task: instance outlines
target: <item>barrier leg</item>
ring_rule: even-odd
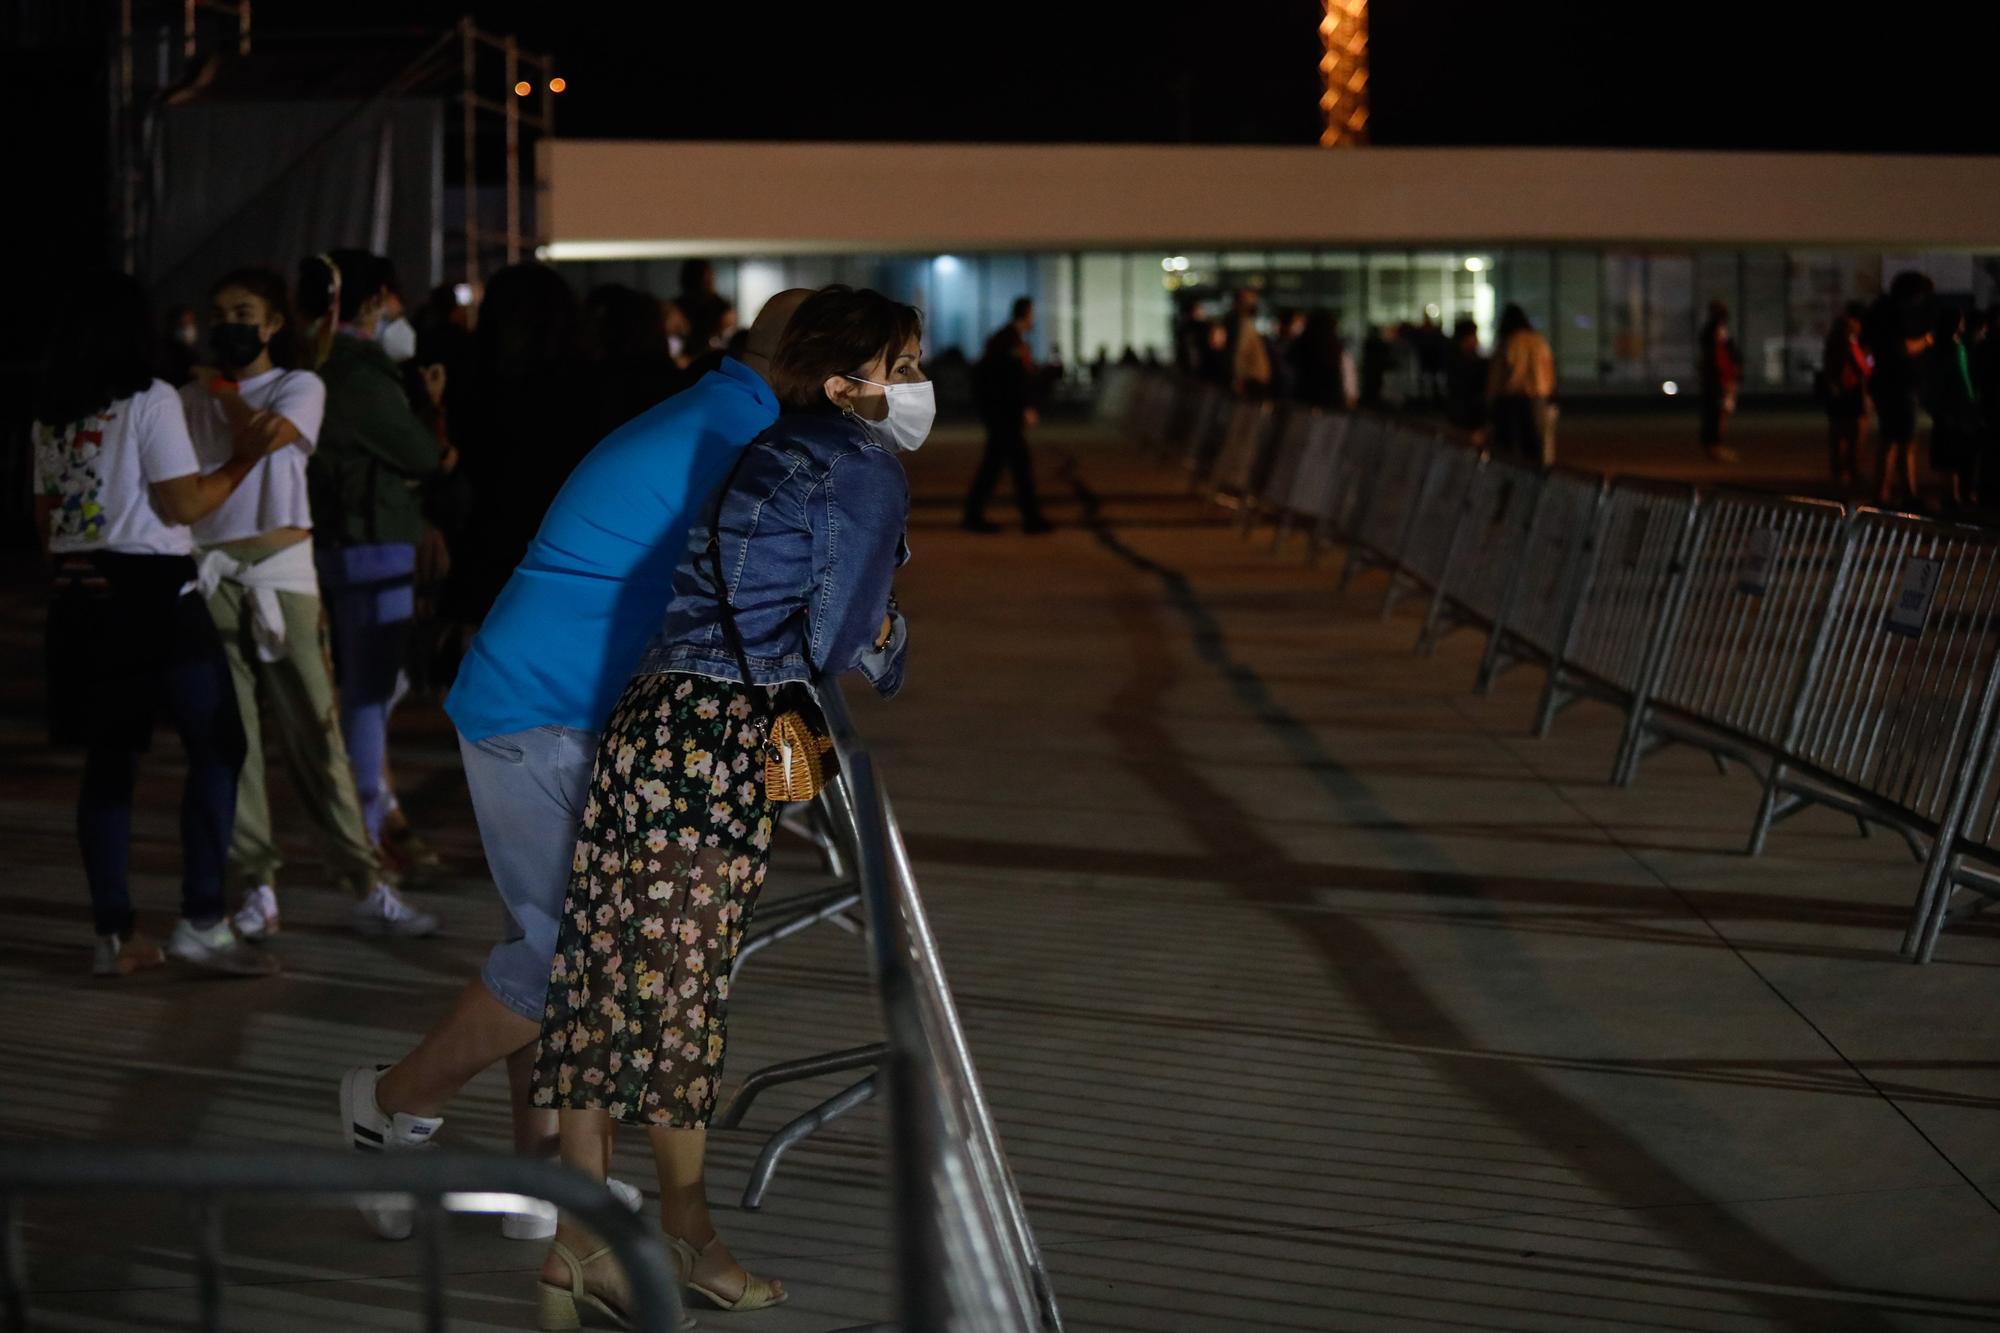
[[[1922,874],[1910,924],[1898,952],[1916,964],[1930,961],[1946,918],[1949,900],[1956,880],[1961,858],[1949,854],[1947,838],[1940,837],[1935,844]]]
[[[827,1074],[877,1066],[887,1056],[888,1048],[883,1042],[773,1064],[753,1073],[730,1101],[713,1119],[713,1127],[720,1129],[733,1129],[740,1125],[757,1096],[770,1087],[817,1077]]]
[[[1761,855],[1771,826],[1782,816],[1778,810],[1780,791],[1786,766],[1780,761],[1774,759],[1767,775],[1758,810],[1745,853],[1753,857]]]
[[[861,901],[860,891],[843,886],[823,893],[803,896],[823,900],[808,908],[802,905],[797,915],[777,926],[759,932],[741,945],[730,970],[732,983],[750,958],[765,949],[825,921],[837,922]]]
[[[784,1153],[816,1132],[825,1125],[871,1100],[876,1095],[878,1075],[872,1074],[794,1119],[771,1136],[757,1158],[745,1187],[742,1206],[747,1210],[758,1210]]]

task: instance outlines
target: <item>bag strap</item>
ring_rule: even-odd
[[[734,484],[751,447],[746,445],[738,454],[716,495],[709,525],[709,536],[706,552],[710,568],[709,577],[722,612],[721,623],[725,638],[738,664],[743,684],[750,688],[754,683],[743,640],[735,619],[735,614],[721,560],[720,527],[723,505]]]

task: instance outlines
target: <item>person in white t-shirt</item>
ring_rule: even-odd
[[[226,275],[211,288],[210,345],[220,369],[198,367],[195,381],[180,391],[194,445],[204,467],[220,467],[245,436],[267,435],[278,444],[227,502],[194,527],[201,550],[201,583],[221,637],[249,744],[239,786],[228,869],[243,899],[233,923],[244,938],[264,941],[280,929],[275,885],[282,862],[270,812],[261,720],[266,712],[277,730],[298,802],[319,831],[322,852],[335,882],[358,900],[349,921],[362,934],[410,936],[435,934],[438,918],[412,908],[386,880],[378,851],[367,832],[339,721],[313,548],[306,470],[322,424],[327,389],[317,373],[302,367],[303,351],[283,277],[268,269],[242,269]]]
[[[194,542],[188,528],[229,500],[269,446],[268,436],[248,432],[203,476],[173,387],[152,375],[157,333],[143,287],[128,275],[106,271],[76,285],[57,308],[46,373],[38,387],[33,434],[37,525],[54,570],[47,642],[49,721],[52,741],[86,748],[77,828],[98,936],[92,969],[100,976],[122,976],[175,959],[209,972],[260,976],[276,970],[276,962],[241,944],[228,922],[223,876],[245,739],[216,629],[195,590]],[[183,914],[164,948],[136,931],[129,883],[132,808],[139,756],[149,747],[154,718],[163,705],[172,718],[189,760],[181,820]]]

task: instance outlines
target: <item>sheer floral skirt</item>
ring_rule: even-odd
[[[606,1110],[619,1122],[689,1128],[707,1125],[717,1096],[724,1055],[728,974],[767,870],[773,820],[764,789],[762,750],[773,712],[772,689],[673,672],[636,676],[625,690],[601,739],[581,823],[550,982],[530,1100],[539,1107]]]

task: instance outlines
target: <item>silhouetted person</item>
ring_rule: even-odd
[[[1338,331],[1338,316],[1331,311],[1317,310],[1306,316],[1303,330],[1289,351],[1297,401],[1329,411],[1344,410],[1352,406],[1354,391],[1354,367]]]
[[[691,258],[682,263],[680,271],[680,292],[674,300],[688,322],[685,353],[691,360],[719,345],[715,341],[721,333],[729,303],[716,292],[714,266],[706,259]]]
[[[1270,368],[1270,383],[1272,395],[1282,401],[1291,401],[1297,394],[1297,383],[1293,355],[1294,350],[1302,338],[1307,320],[1306,312],[1295,310],[1280,311],[1275,332],[1269,341],[1267,349]]]
[[[1010,471],[1024,531],[1038,534],[1051,528],[1039,508],[1026,432],[1038,422],[1036,404],[1040,381],[1027,339],[1035,324],[1032,300],[1022,296],[1013,303],[1010,321],[989,337],[973,375],[975,403],[986,432],[986,448],[966,501],[962,525],[974,532],[998,531],[984,513],[1003,470]]]
[[[1916,459],[1914,449],[1923,354],[1932,339],[1934,285],[1927,275],[1908,269],[1896,275],[1888,289],[1871,307],[1862,335],[1875,364],[1867,388],[1876,410],[1880,447],[1876,502],[1885,507],[1894,503],[1899,492],[1913,505],[1917,500]]]
[[[1824,345],[1818,380],[1819,393],[1828,421],[1829,474],[1835,490],[1843,493],[1859,485],[1861,439],[1867,412],[1867,395],[1872,359],[1861,338],[1867,310],[1861,302],[1851,302],[1834,322]]]
[[[1231,383],[1231,342],[1228,322],[1219,318],[1211,318],[1204,327],[1197,372],[1202,380],[1226,389]]]
[[[1933,341],[1925,357],[1923,402],[1932,422],[1930,445],[1931,467],[1946,477],[1950,506],[1955,510],[1971,502],[1977,491],[1984,422],[1964,337],[1966,320],[1961,310],[1949,306],[1939,313]]]
[[[1445,395],[1445,379],[1447,360],[1450,345],[1442,330],[1426,311],[1423,321],[1411,332],[1419,378],[1419,396],[1425,403],[1441,402]]]
[[[1186,306],[1184,315],[1175,327],[1175,364],[1178,371],[1185,376],[1202,378],[1210,318],[1206,301],[1196,300]]]
[[[548,506],[573,467],[598,439],[595,416],[582,405],[589,371],[581,353],[579,305],[561,275],[546,265],[531,262],[504,267],[488,281],[476,328],[476,358],[479,395],[458,436],[473,507],[464,556],[453,572],[449,614],[466,625],[477,625],[521,559]]]
[[[1476,433],[1484,430],[1487,422],[1486,389],[1489,370],[1488,362],[1481,350],[1475,320],[1461,317],[1456,323],[1445,364],[1444,389],[1447,418],[1452,425],[1467,432]]]
[[[1488,393],[1495,450],[1534,463],[1553,461],[1553,429],[1549,414],[1555,390],[1553,351],[1518,304],[1509,304],[1503,311],[1499,325],[1497,347],[1488,372]]]
[[[1737,461],[1737,454],[1723,445],[1723,433],[1728,419],[1734,413],[1741,376],[1741,358],[1730,330],[1728,309],[1722,301],[1710,301],[1707,319],[1698,333],[1698,374],[1701,404],[1700,441],[1712,460],[1725,463]]]
[[[649,294],[627,286],[607,284],[590,291],[583,304],[583,347],[595,383],[594,423],[600,437],[667,398],[681,383],[682,377],[669,354],[666,327],[658,301]]]
[[[1383,328],[1378,325],[1370,325],[1365,336],[1360,357],[1359,380],[1359,405],[1366,408],[1379,409],[1384,405],[1385,387],[1391,366],[1391,350]]]

